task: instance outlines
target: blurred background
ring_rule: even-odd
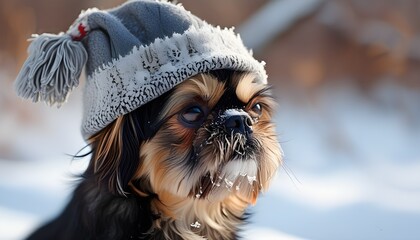
[[[244,234],[245,239],[420,239],[420,0],[229,0],[178,0],[190,11],[213,24],[225,27],[235,26],[247,46],[252,47],[256,58],[265,61],[270,82],[274,87],[279,106],[276,117],[277,129],[285,155],[284,165],[276,177],[270,190],[262,196],[256,206],[249,209],[255,214]],[[27,39],[33,33],[66,31],[82,9],[91,7],[110,8],[125,1],[119,0],[0,0],[0,21],[3,33],[0,39],[0,239],[21,239],[41,223],[56,215],[66,202],[75,182],[74,174],[80,173],[86,165],[86,160],[73,160],[68,155],[76,154],[85,144],[79,133],[81,118],[81,87],[75,90],[66,104],[59,108],[37,104],[15,97],[13,82],[26,57]]]

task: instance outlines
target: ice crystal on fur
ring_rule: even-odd
[[[197,221],[196,221],[190,225],[191,227],[196,228],[200,228],[201,226],[201,224]]]

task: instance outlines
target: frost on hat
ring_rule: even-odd
[[[65,102],[70,91],[78,85],[80,75],[84,66],[87,77],[84,92],[84,112],[82,124],[82,135],[87,138],[93,135],[120,116],[130,112],[168,91],[181,82],[196,74],[219,69],[229,69],[253,72],[262,83],[267,81],[263,63],[254,59],[251,52],[244,46],[239,36],[234,33],[232,29],[223,29],[211,25],[195,16],[181,6],[161,1],[145,1],[131,1],[113,9],[107,10],[89,9],[81,13],[79,17],[66,33],[34,35],[28,50],[29,55],[16,80],[15,85],[18,95],[35,101],[43,101],[51,105],[60,105]]]

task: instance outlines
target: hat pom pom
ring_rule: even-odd
[[[68,34],[62,33],[58,35],[50,34],[34,35],[34,38],[30,39],[32,41],[28,49],[29,57],[25,62],[16,80],[15,85],[16,90],[19,96],[30,99],[35,102],[39,101],[43,101],[50,105],[56,104],[59,106],[65,102],[70,91],[79,84],[79,78],[88,57],[87,53],[83,45],[80,41],[73,41],[72,37]]]

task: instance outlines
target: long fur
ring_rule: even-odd
[[[254,81],[253,75],[224,70],[198,75],[186,81],[160,97],[130,113],[120,117],[111,124],[89,139],[92,155],[90,163],[68,205],[59,216],[33,233],[28,239],[237,239],[237,235],[246,218],[245,210],[249,204],[255,204],[259,193],[267,189],[273,175],[280,164],[282,154],[271,119],[274,106],[274,102],[266,85]],[[252,124],[252,137],[240,133],[228,132],[223,128],[224,115],[228,111],[237,111],[249,117]],[[180,114],[191,105],[199,105],[206,113],[205,119],[200,126],[192,127],[187,125],[180,120]],[[257,103],[263,107],[262,113],[258,113],[253,107]]]

